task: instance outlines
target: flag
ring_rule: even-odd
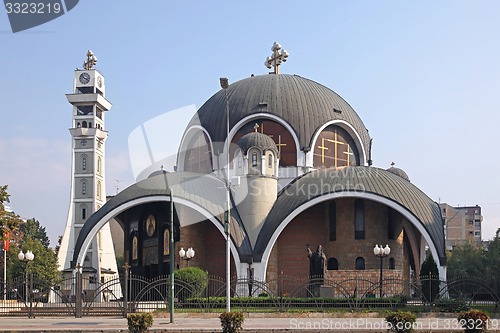
[[[9,248],[10,238],[10,233],[6,233],[4,243],[4,250],[8,252]]]

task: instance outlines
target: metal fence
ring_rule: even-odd
[[[432,276],[408,280],[388,279],[373,281],[360,278],[341,280],[319,278],[305,279],[282,275],[276,279],[264,281],[246,278],[231,279],[231,309],[248,312],[326,311],[387,308],[392,309],[421,307],[423,310],[456,311],[470,307],[483,306],[496,313],[500,300],[500,288],[499,281],[487,281],[465,277],[446,282]],[[45,283],[33,275],[20,277],[12,281],[7,281],[6,290],[0,294],[0,316],[24,316],[31,317],[40,316],[69,315],[77,317],[102,315],[107,316],[124,316],[128,313],[135,312],[170,311],[170,280],[168,276],[161,276],[153,279],[127,274],[122,278],[115,278],[100,282],[85,278],[78,272],[74,277],[59,280],[54,283]],[[219,277],[207,277],[206,281],[202,281],[196,284],[174,279],[174,311],[179,312],[223,312],[226,308],[226,281]]]

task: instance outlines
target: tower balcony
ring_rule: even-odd
[[[100,109],[104,111],[108,111],[112,106],[110,102],[100,94],[95,93],[93,94],[66,94],[68,102],[75,106],[82,105],[96,104]]]

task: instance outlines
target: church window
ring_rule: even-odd
[[[392,209],[388,207],[387,212],[388,210],[388,220],[387,227],[388,235],[388,239],[393,240],[395,239],[395,232],[394,227],[395,229],[394,223],[394,219],[392,211]]]
[[[268,154],[268,167],[271,168],[273,167],[273,161],[272,154]]]
[[[357,257],[355,263],[355,269],[358,270],[364,270],[365,268],[365,259],[362,257]]]
[[[82,122],[82,127],[85,128],[87,128],[87,122],[85,121]]]
[[[335,241],[336,239],[336,229],[337,225],[336,212],[336,203],[335,201],[331,201],[329,205],[329,237],[330,241]]]
[[[240,168],[242,167],[242,157],[240,154],[237,158],[237,167]]]
[[[87,185],[86,181],[83,181],[82,184],[82,195],[86,195],[86,191]]]
[[[355,239],[365,239],[365,227],[364,206],[364,201],[361,199],[359,199],[355,201]]]
[[[82,208],[82,219],[85,220],[86,218],[86,208]]]
[[[82,157],[82,170],[86,170],[87,168],[87,159],[86,157]]]
[[[88,127],[91,128],[92,128],[92,122],[89,122],[89,123]]]
[[[97,162],[97,170],[98,174],[101,174],[101,166],[102,160],[101,162],[101,158],[99,155]]]
[[[327,269],[330,270],[338,270],[339,266],[338,260],[336,258],[332,257],[333,258],[329,258],[327,262]]]
[[[257,153],[253,152],[255,153],[252,153],[252,166],[255,167],[257,166]]]
[[[315,142],[314,147],[314,154],[313,163],[315,167],[339,167],[356,165],[360,165],[358,149],[354,141],[347,131],[340,127],[335,125],[329,125],[320,133]]]
[[[389,260],[389,269],[394,270],[395,268],[395,260],[392,256]]]

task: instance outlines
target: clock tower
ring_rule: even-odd
[[[105,173],[105,143],[108,133],[105,129],[105,115],[112,105],[105,97],[105,80],[103,75],[93,67],[98,61],[89,49],[83,69],[75,69],[73,93],[66,95],[68,101],[72,106],[72,124],[69,130],[72,138],[72,174],[69,211],[66,226],[58,255],[59,269],[68,273],[72,271],[71,262],[77,238],[85,222],[91,215],[105,204],[106,200]],[[98,233],[92,242],[87,252],[83,266],[84,277],[88,277],[91,284],[95,281],[97,288],[97,282],[117,276],[117,266],[109,224],[106,224]]]

